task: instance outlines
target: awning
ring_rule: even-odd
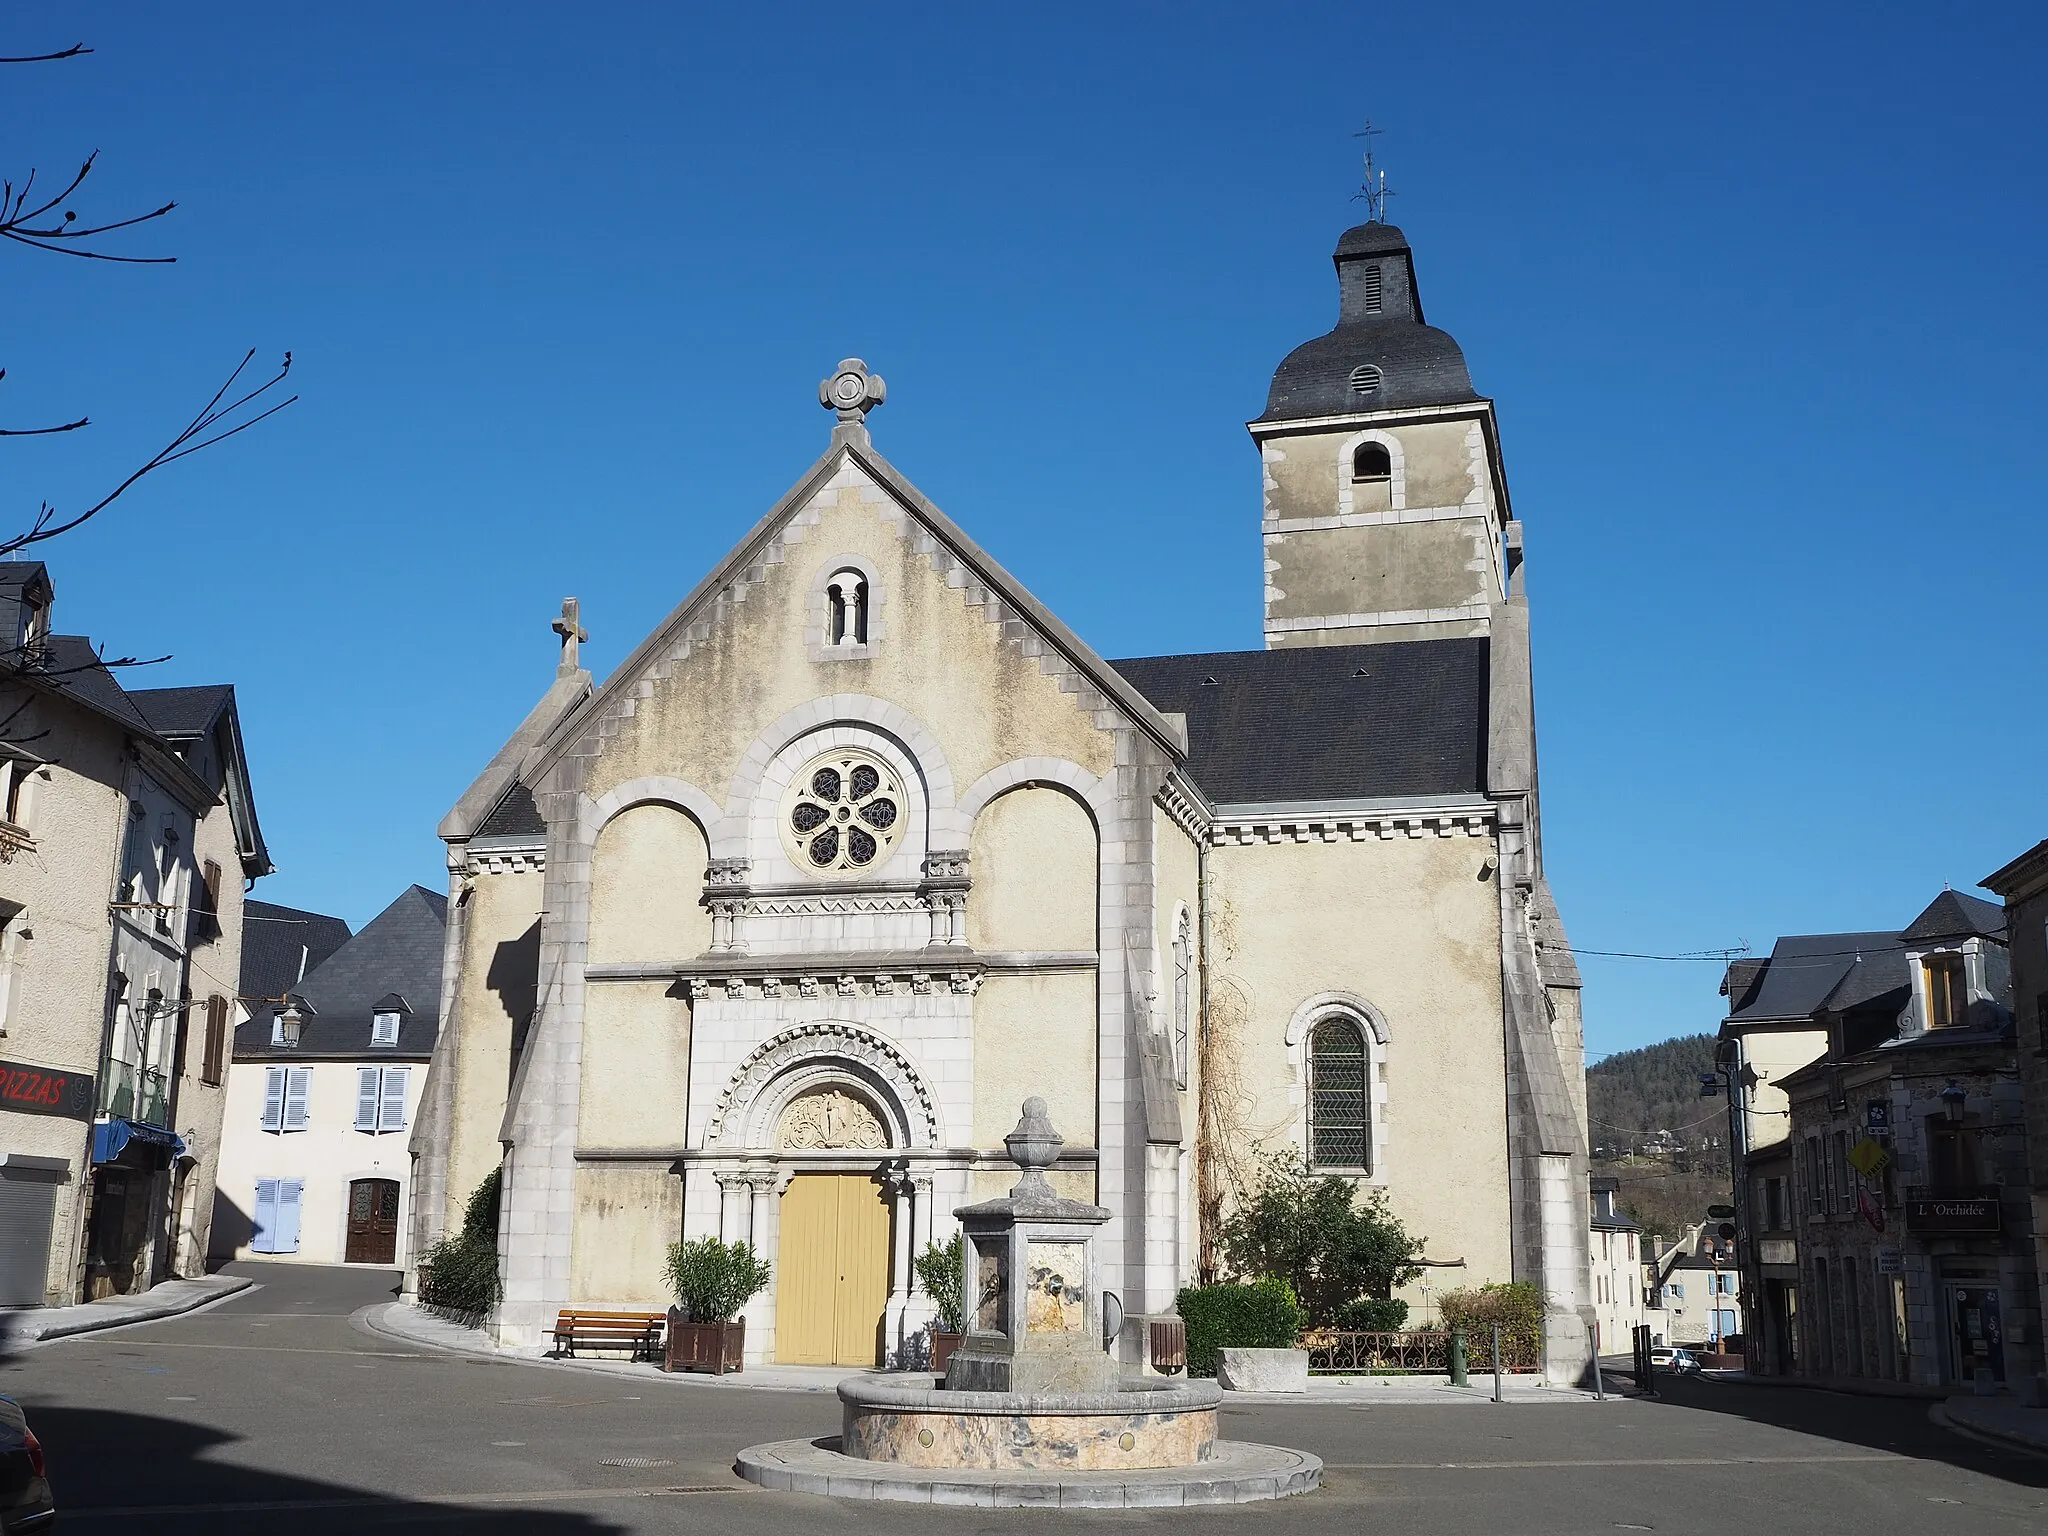
[[[94,1126],[92,1160],[96,1165],[118,1161],[132,1143],[140,1143],[142,1148],[161,1148],[172,1158],[184,1156],[186,1149],[181,1138],[174,1133],[159,1127],[115,1116]]]

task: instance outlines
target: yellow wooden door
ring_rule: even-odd
[[[781,1199],[775,1355],[781,1363],[871,1366],[879,1362],[880,1328],[888,1291],[890,1213],[873,1178],[864,1174],[808,1174],[795,1177]]]

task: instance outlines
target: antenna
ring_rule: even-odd
[[[1359,132],[1353,137],[1366,141],[1363,157],[1364,180],[1353,200],[1367,202],[1368,222],[1382,223],[1386,222],[1387,202],[1398,193],[1388,188],[1385,170],[1377,166],[1370,141],[1372,137],[1381,135],[1385,130],[1375,127],[1368,117]]]

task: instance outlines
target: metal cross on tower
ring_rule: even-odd
[[[1368,208],[1368,223],[1386,223],[1387,203],[1396,193],[1387,186],[1386,172],[1376,164],[1370,139],[1383,133],[1384,129],[1376,128],[1368,117],[1363,127],[1354,137],[1366,141],[1363,157],[1364,180],[1353,200],[1365,200]]]
[[[571,676],[580,669],[579,651],[580,643],[590,638],[579,622],[580,604],[576,597],[568,597],[563,600],[561,616],[552,623],[551,627],[562,639],[561,657],[558,667],[558,676]]]

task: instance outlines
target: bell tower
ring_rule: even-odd
[[[1335,248],[1339,311],[1336,327],[1290,352],[1274,374],[1266,412],[1249,424],[1264,470],[1265,637],[1267,648],[1483,636],[1511,581],[1509,511],[1492,406],[1473,389],[1462,352],[1452,336],[1425,323],[1409,245],[1401,230],[1381,221],[1348,229]]]

